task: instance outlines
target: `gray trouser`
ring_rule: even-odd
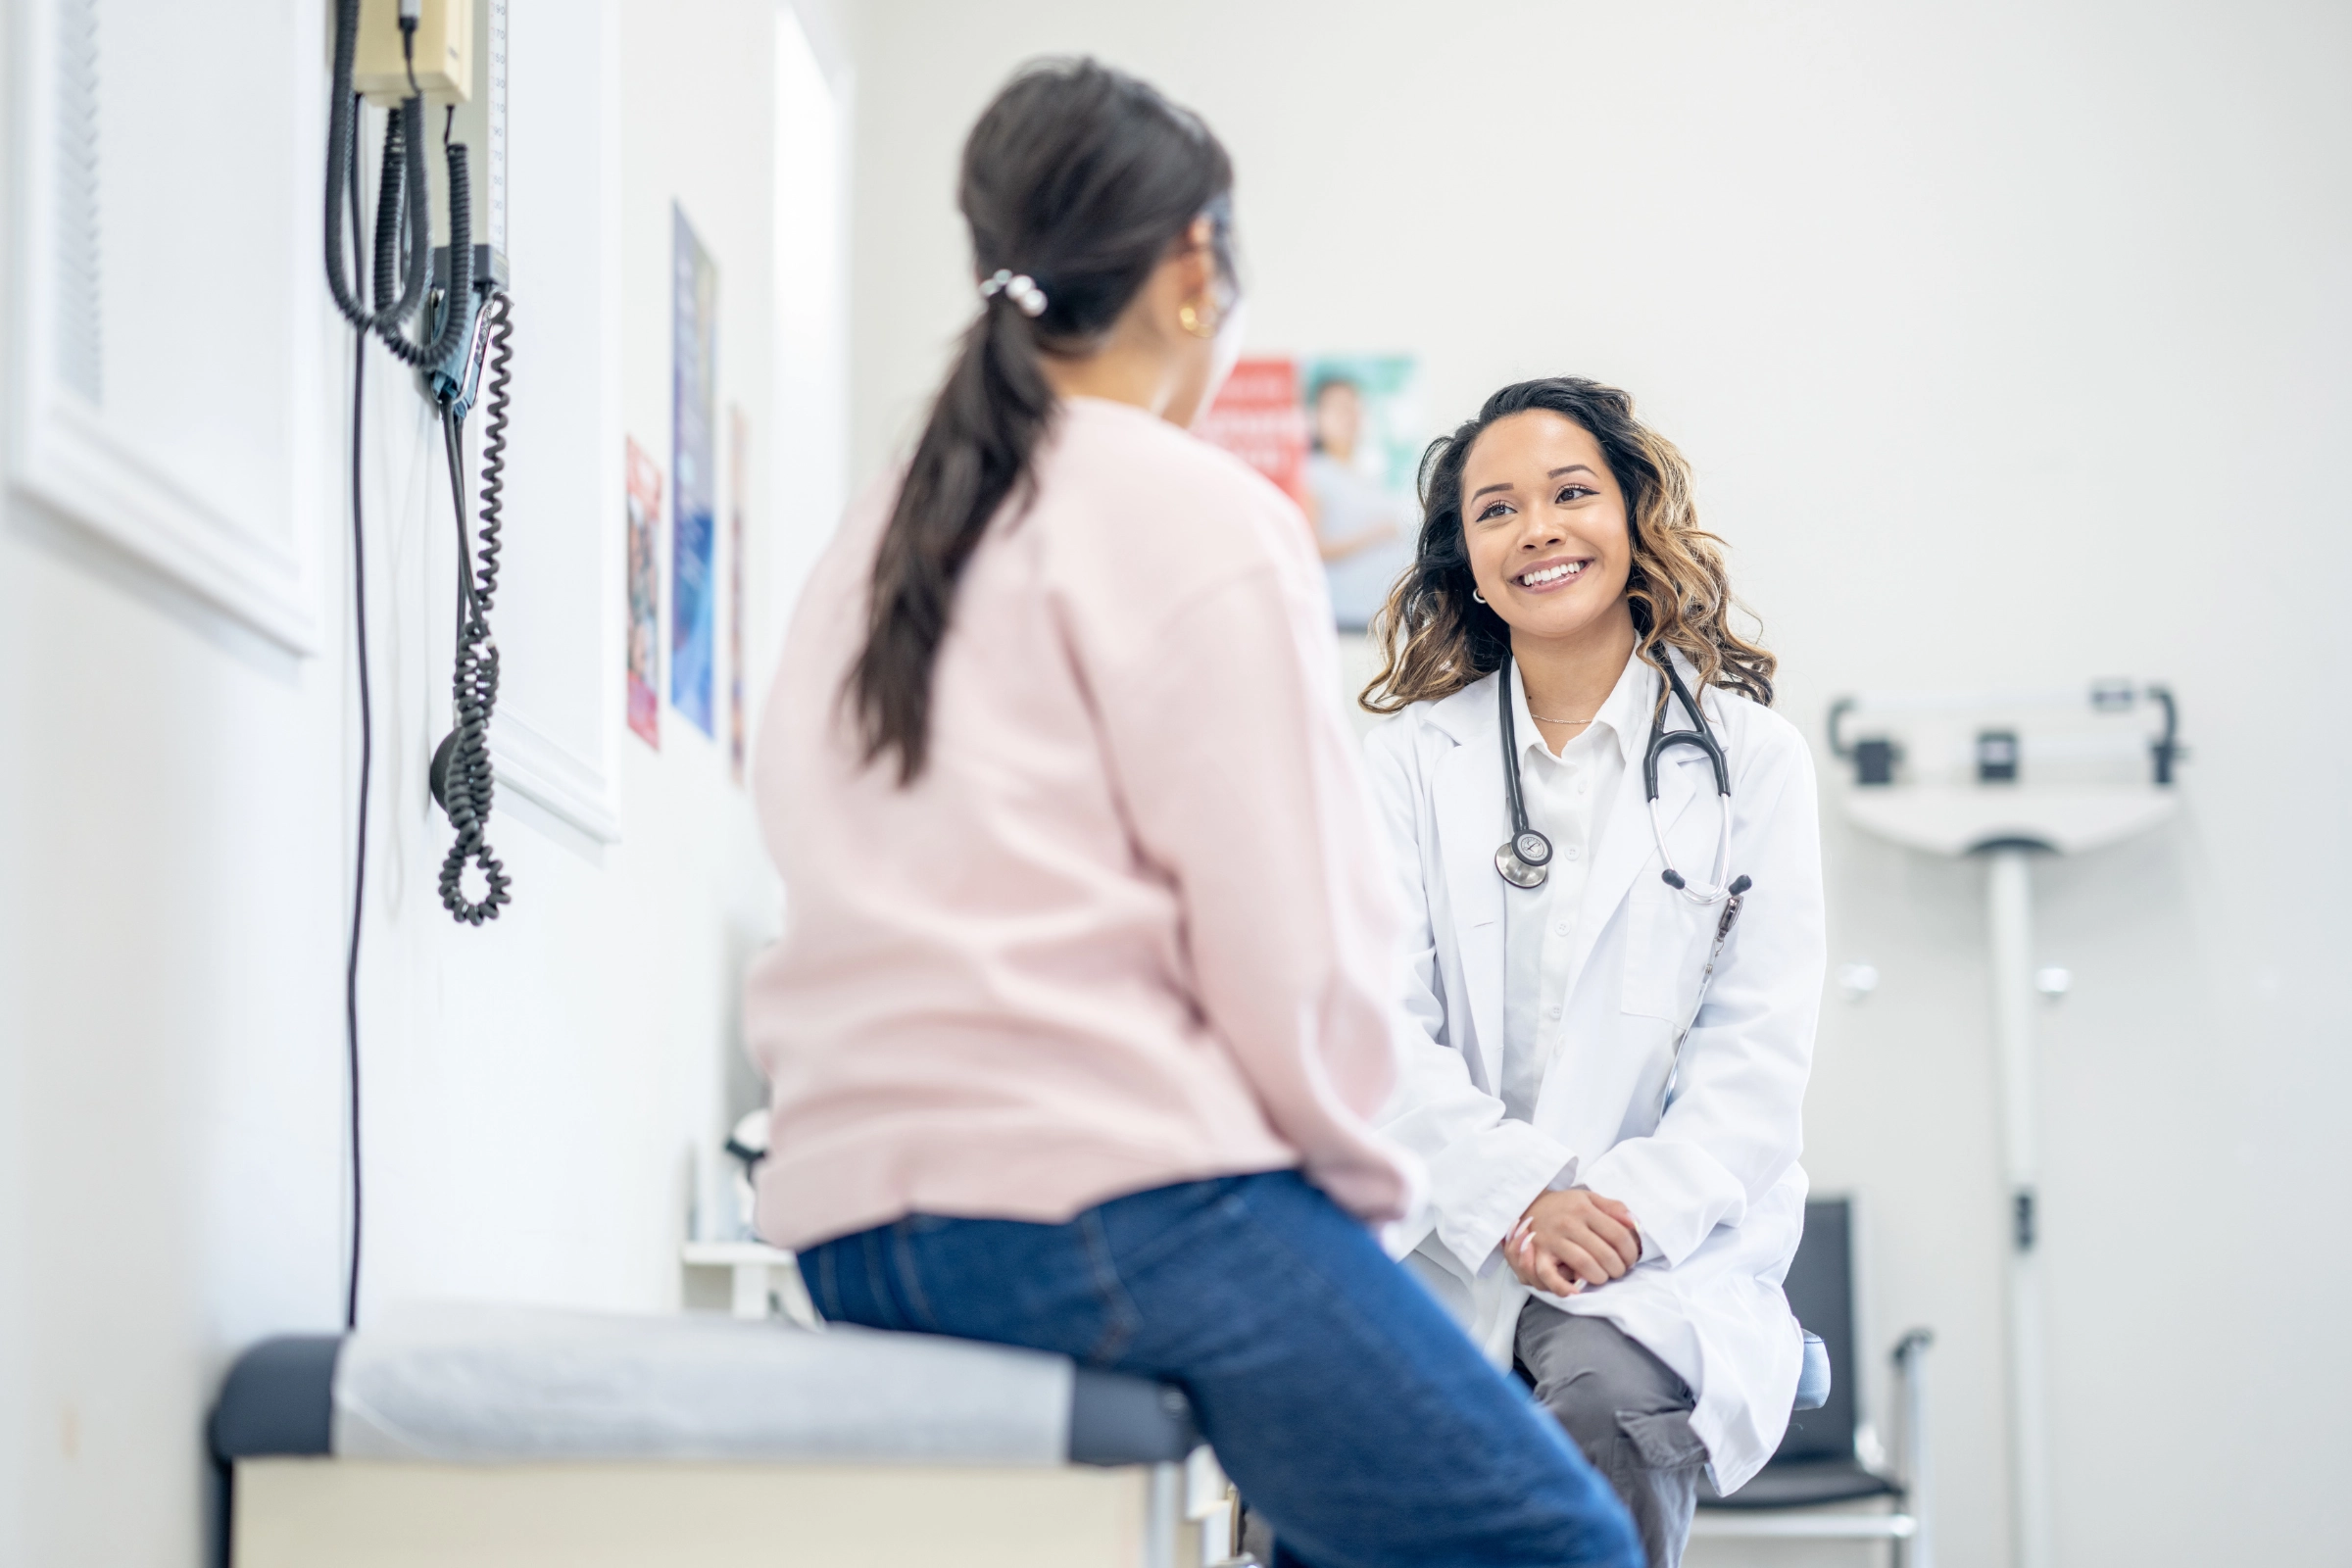
[[[1561,1423],[1588,1460],[1609,1481],[1632,1515],[1651,1568],[1678,1568],[1689,1534],[1707,1450],[1689,1425],[1695,1398],[1686,1382],[1653,1354],[1606,1319],[1570,1314],[1537,1299],[1523,1307],[1516,1333],[1515,1359],[1538,1398]]]

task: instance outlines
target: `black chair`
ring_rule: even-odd
[[[1824,1342],[1836,1373],[1828,1397],[1817,1409],[1797,1409],[1774,1457],[1744,1488],[1725,1498],[1704,1485],[1691,1538],[1885,1540],[1892,1544],[1904,1568],[1935,1568],[1928,1506],[1929,1464],[1926,1424],[1926,1358],[1932,1338],[1926,1330],[1910,1330],[1893,1350],[1902,1407],[1900,1467],[1889,1474],[1866,1462],[1856,1446],[1861,1430],[1856,1395],[1850,1200],[1836,1198],[1808,1201],[1804,1235],[1784,1286],[1795,1317]]]

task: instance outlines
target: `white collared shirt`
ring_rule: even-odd
[[[1558,1052],[1570,960],[1592,858],[1623,777],[1626,738],[1639,710],[1646,666],[1632,657],[1592,723],[1554,754],[1548,749],[1529,710],[1517,662],[1510,666],[1523,797],[1531,825],[1550,839],[1553,851],[1548,877],[1540,888],[1506,892],[1504,1045],[1499,1090],[1507,1116],[1532,1122],[1549,1065]]]

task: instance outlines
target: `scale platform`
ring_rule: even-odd
[[[1844,804],[1848,816],[1871,833],[1905,847],[1940,856],[1959,857],[1998,848],[2028,848],[2071,855],[2106,847],[2152,829],[2176,813],[2179,802],[2173,790],[2156,786],[2051,786],[1970,784],[1855,786],[1846,792]]]

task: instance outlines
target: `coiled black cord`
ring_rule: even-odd
[[[355,148],[360,102],[352,87],[360,0],[338,0],[333,49],[329,131],[325,172],[324,258],[329,290],[340,313],[353,325],[372,332],[388,320],[396,324],[413,315],[422,300],[430,270],[429,237],[422,180],[391,179],[391,170],[400,167],[401,147],[415,147],[416,173],[421,176],[421,95],[403,104],[389,116],[386,137],[387,175],[380,190],[376,245],[367,244],[355,210],[352,240],[364,259],[371,248],[375,257],[375,300],[370,308],[364,278],[357,286],[347,278],[342,213],[348,189],[356,184]],[[405,221],[405,231],[412,235],[411,265],[404,271],[392,267],[393,252],[385,242],[404,233],[404,219],[384,220],[405,209],[404,192],[415,205],[414,221]]]
[[[423,343],[413,342],[396,326],[380,328],[378,333],[395,356],[414,368],[443,365],[457,350],[471,325],[467,306],[472,294],[473,248],[470,238],[470,190],[466,146],[452,142],[445,145],[450,205],[448,218],[450,275],[443,285],[441,318],[431,338]],[[421,166],[415,171],[421,178]]]
[[[412,121],[420,126],[421,100],[412,100],[387,115],[378,184],[377,212],[374,231],[375,327],[399,327],[415,315],[430,277],[429,244],[419,248],[417,217],[423,201],[420,136],[411,134]],[[415,157],[416,178],[411,178],[411,156]],[[404,249],[408,257],[405,270],[401,265]],[[355,235],[355,244],[364,241],[364,235]]]
[[[428,341],[419,344],[406,337],[405,326],[423,305],[432,270],[422,94],[414,92],[388,115],[373,245],[366,243],[354,219],[352,242],[363,258],[372,249],[374,264],[373,299],[364,280],[355,284],[348,275],[341,209],[354,179],[360,100],[352,88],[360,0],[338,0],[330,93],[330,122],[325,175],[325,267],[331,294],[339,311],[353,325],[377,334],[395,356],[413,367],[438,365],[451,357],[468,327],[465,306],[471,292],[470,196],[466,147],[444,138],[449,190],[450,268],[441,321]],[[406,266],[395,265],[405,248]]]
[[[464,477],[463,422],[448,403],[442,406],[442,420],[457,514],[459,579],[457,640],[452,691],[454,732],[445,744],[447,762],[436,761],[442,803],[457,833],[441,868],[439,883],[443,906],[461,922],[477,926],[495,917],[510,899],[510,879],[485,838],[495,788],[487,732],[497,700],[501,658],[487,619],[495,596],[501,547],[504,471],[512,355],[511,300],[502,291],[485,302],[490,342],[477,573],[474,541],[468,537]],[[462,882],[469,862],[481,872],[488,889],[479,902],[468,899]]]
[[[443,131],[450,200],[450,276],[444,280],[441,317],[425,344],[408,339],[405,328],[425,305],[433,269],[424,146],[424,102],[410,65],[411,95],[387,115],[373,239],[364,225],[365,207],[356,147],[362,101],[353,89],[360,0],[336,0],[324,193],[323,258],[331,298],[355,330],[350,470],[354,620],[361,729],[361,765],[345,990],[351,1233],[343,1315],[347,1330],[357,1325],[362,1276],[364,1210],[359,991],[372,759],[372,708],[368,636],[362,459],[367,340],[373,335],[410,367],[446,364],[469,331],[473,270],[467,150]],[[508,901],[508,879],[482,838],[492,793],[485,733],[497,691],[497,652],[483,617],[497,578],[499,495],[503,487],[508,346],[503,299],[497,303],[500,352],[492,389],[493,409],[486,452],[483,573],[487,591],[475,594],[467,546],[458,420],[444,404],[458,504],[462,596],[458,688],[461,734],[451,738],[463,762],[464,793],[452,796],[454,822],[464,810],[460,839],[442,877],[444,902],[460,919],[478,925]],[[457,880],[468,857],[480,865],[491,884],[480,905],[466,903]],[[404,51],[413,50],[414,34],[404,26]]]
[[[512,299],[502,289],[488,302],[490,350],[487,360],[481,500],[479,597],[482,611],[487,613],[496,587],[502,542],[500,537],[513,354]]]

